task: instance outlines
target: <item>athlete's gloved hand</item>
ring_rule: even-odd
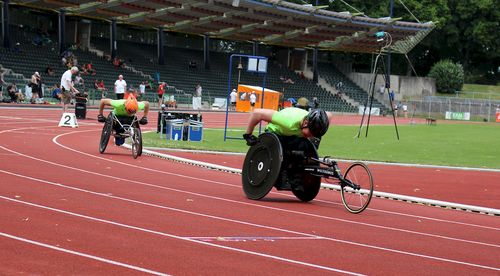
[[[139,124],[144,125],[148,124],[148,120],[147,117],[143,116],[145,117],[143,117],[139,120]]]
[[[106,117],[105,117],[101,114],[100,113],[97,117],[98,122],[102,122],[100,123],[106,122]]]
[[[248,146],[252,146],[258,143],[258,141],[259,141],[257,137],[252,134],[243,134],[243,137],[246,141]]]

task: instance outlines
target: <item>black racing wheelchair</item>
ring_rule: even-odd
[[[318,157],[316,147],[311,140],[304,138],[281,136],[271,133],[264,133],[259,136],[257,144],[249,148],[244,161],[242,173],[243,190],[249,199],[258,200],[266,196],[274,186],[278,190],[290,190],[300,200],[306,202],[313,200],[317,195],[321,187],[321,178],[330,179],[334,187],[341,192],[342,203],[350,213],[359,213],[366,209],[371,200],[373,192],[373,178],[369,169],[364,163],[354,162],[347,169],[343,175],[336,162],[325,157],[322,161]]]
[[[139,125],[139,121],[135,113],[132,117],[120,116],[116,116],[114,112],[110,112],[105,122],[102,130],[100,142],[99,147],[99,151],[101,154],[105,151],[112,134],[115,138],[130,138],[131,140],[132,155],[134,159],[142,155],[142,133]]]

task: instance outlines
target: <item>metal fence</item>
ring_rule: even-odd
[[[495,120],[496,113],[500,111],[500,100],[482,99],[469,99],[449,97],[442,97],[430,96],[420,100],[410,100],[402,104],[407,104],[409,113],[416,116],[427,117],[432,117],[438,119],[445,119],[446,113],[447,112],[455,114],[461,114],[470,113],[470,121],[485,121],[490,122]]]

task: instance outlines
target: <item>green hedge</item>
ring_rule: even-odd
[[[461,90],[464,83],[464,71],[462,65],[454,63],[450,60],[442,60],[433,65],[428,75],[436,80],[436,87],[438,92],[443,93],[454,93]]]

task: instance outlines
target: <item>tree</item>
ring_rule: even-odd
[[[449,60],[442,60],[435,64],[431,69],[428,76],[434,78],[435,78],[437,91],[443,93],[454,93],[461,90],[464,82],[464,71],[462,66]]]

